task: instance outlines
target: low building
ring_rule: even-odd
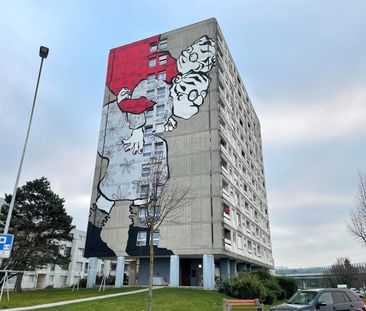
[[[86,233],[87,232],[75,229],[71,231],[72,239],[71,241],[62,242],[64,243],[62,250],[64,256],[70,256],[70,263],[66,266],[62,266],[49,264],[46,268],[33,271],[25,271],[22,282],[22,288],[28,289],[52,287],[56,288],[69,287],[77,283],[77,281],[83,278],[86,279],[88,272],[88,259],[84,257],[84,250],[86,237]],[[112,266],[109,260],[107,264],[99,259],[97,271],[101,275],[106,271],[106,267]],[[9,280],[9,284],[10,288],[14,286],[16,278],[14,277]],[[109,268],[108,272],[114,273]]]

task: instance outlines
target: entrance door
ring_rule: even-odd
[[[181,276],[182,286],[189,286],[191,285],[190,278],[191,266],[190,259],[181,259]]]

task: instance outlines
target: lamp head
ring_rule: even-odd
[[[49,48],[42,46],[41,45],[39,52],[39,56],[44,59],[47,58],[49,52]]]

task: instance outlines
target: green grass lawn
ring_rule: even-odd
[[[154,311],[166,311],[170,310],[177,311],[223,311],[223,299],[228,298],[229,297],[217,292],[200,290],[198,289],[180,289],[165,288],[154,290],[153,294],[154,300]],[[56,307],[47,309],[47,310],[58,311],[94,311],[92,310],[115,311],[123,310],[130,311],[140,311],[147,310],[147,293],[139,293],[125,296],[110,298],[103,300],[80,303]],[[248,311],[255,311],[255,309],[244,309]],[[265,311],[268,311],[269,306],[265,306]]]
[[[49,303],[60,301],[76,299],[96,296],[142,289],[142,287],[125,287],[123,288],[108,288],[104,291],[98,292],[98,289],[89,289],[81,288],[77,291],[72,292],[71,288],[57,289],[48,289],[32,291],[24,291],[20,293],[10,293],[10,300],[8,303],[7,299],[6,292],[3,293],[2,301],[0,303],[0,309],[13,308],[15,307],[26,306]]]

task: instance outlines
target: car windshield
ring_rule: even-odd
[[[318,292],[314,291],[300,291],[296,293],[288,300],[288,302],[286,303],[290,304],[307,305],[312,304]]]

